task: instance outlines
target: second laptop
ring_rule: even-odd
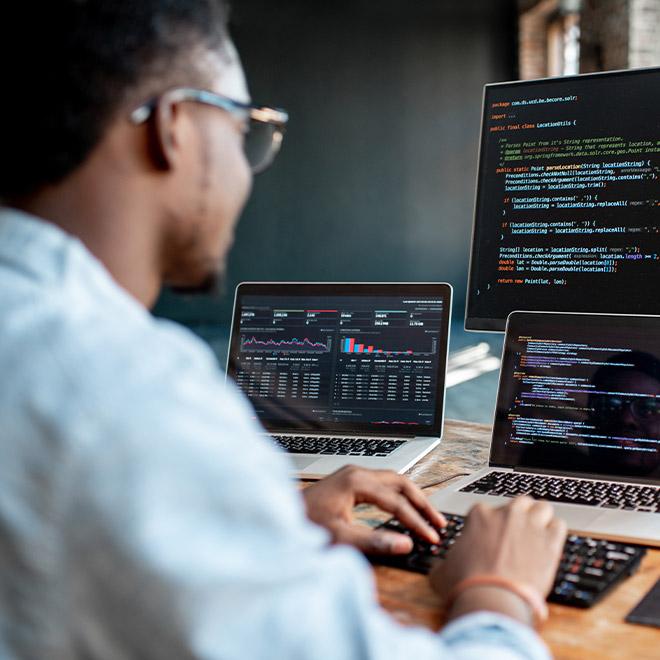
[[[290,454],[297,473],[308,478],[326,475],[349,463],[372,468],[388,468],[402,473],[437,445],[442,435],[446,362],[451,311],[451,287],[444,283],[243,283],[237,287],[227,372],[249,398],[261,423]]]

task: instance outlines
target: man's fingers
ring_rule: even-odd
[[[393,496],[403,495],[418,512],[422,513],[422,520],[430,522],[433,527],[445,527],[447,522],[443,515],[435,509],[419,487],[407,478],[392,471],[374,471],[369,474],[376,479],[369,482],[369,487],[362,489],[361,496],[364,500],[382,506],[374,500],[374,493],[389,490]],[[426,523],[421,529],[416,526],[413,530],[433,543],[438,543],[437,533]],[[388,507],[386,510],[399,517],[396,511]],[[406,520],[399,518],[403,524],[408,524]]]
[[[347,525],[340,530],[337,540],[342,543],[346,543],[355,546],[365,554],[380,555],[386,555],[407,554],[413,549],[413,542],[411,538],[405,535],[390,531],[376,530],[360,525]]]
[[[548,525],[548,528],[552,534],[553,539],[556,543],[558,547],[564,543],[567,533],[567,527],[566,523],[562,519],[555,517],[550,522]]]
[[[533,506],[535,502],[532,498],[526,495],[520,495],[515,498],[500,508],[510,514],[516,514],[518,515],[528,511]]]
[[[554,511],[551,505],[547,502],[541,501],[537,501],[532,506],[529,511],[530,516],[539,526],[544,527],[550,523],[554,516]]]
[[[406,496],[387,487],[382,487],[374,490],[371,494],[370,501],[393,515],[404,525],[416,534],[432,543],[439,543],[439,538],[438,534],[412,505]]]
[[[432,506],[430,502],[419,487],[405,477],[400,477],[401,481],[401,488],[403,493],[411,502],[416,509],[425,516],[434,527],[445,527],[447,522],[444,516]]]

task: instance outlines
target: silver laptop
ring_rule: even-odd
[[[660,316],[641,316],[563,313],[513,312],[508,318],[488,467],[432,495],[432,502],[438,510],[465,515],[477,501],[496,506],[507,502],[508,498],[524,493],[553,502],[557,513],[573,531],[597,537],[660,546]]]
[[[440,442],[443,424],[445,382],[452,290],[450,285],[443,283],[243,283],[237,286],[228,359],[227,372],[251,402],[260,423],[290,455],[298,475],[318,479],[348,464],[404,472]]]

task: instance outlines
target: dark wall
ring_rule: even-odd
[[[455,313],[463,314],[474,195],[474,188],[483,83],[515,77],[515,2],[491,0],[432,1],[422,0],[338,1],[323,4],[307,0],[234,0],[233,33],[247,73],[254,100],[288,109],[291,118],[283,149],[273,168],[255,179],[253,195],[242,217],[229,265],[227,294],[223,300],[183,299],[167,294],[156,311],[192,324],[225,323],[230,319],[232,289],[240,280],[447,280],[455,286]]]

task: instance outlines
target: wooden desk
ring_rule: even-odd
[[[564,606],[550,605],[550,619],[539,632],[557,659],[584,660],[590,658],[610,658],[620,660],[627,658],[643,659],[660,658],[660,630],[624,623],[625,616],[660,576],[660,550],[649,550],[638,572],[619,586],[597,606],[585,611]],[[490,430],[489,426],[453,421],[446,423],[443,443],[410,470],[409,475],[420,486],[456,473],[476,470],[487,464]],[[440,626],[439,601],[424,576],[386,567],[376,567],[375,572],[381,604],[402,622],[419,624],[435,629]],[[371,524],[383,519],[369,507],[362,507],[359,511],[360,518]]]

